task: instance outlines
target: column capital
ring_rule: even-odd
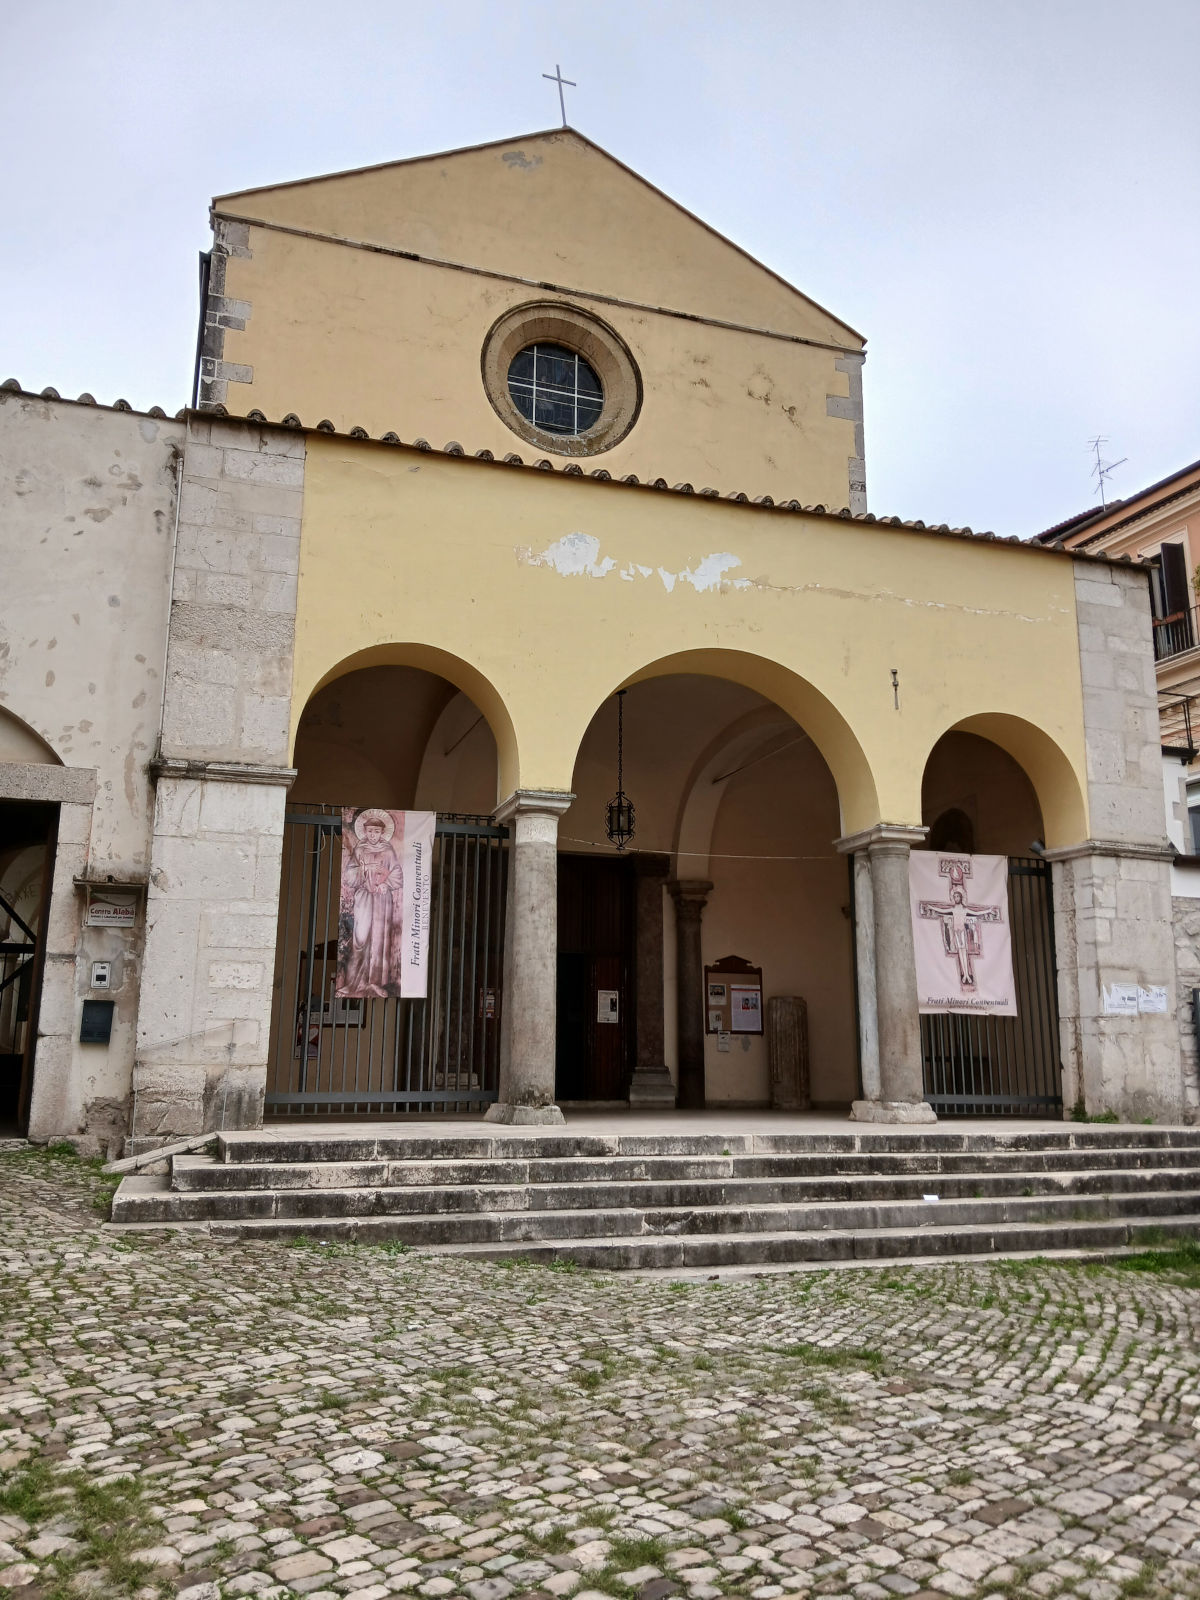
[[[565,812],[577,797],[573,793],[555,790],[532,790],[518,789],[511,794],[494,809],[493,816],[498,823],[505,823],[518,816],[529,815],[545,815],[557,818]]]
[[[923,826],[881,822],[867,829],[835,840],[835,847],[839,853],[851,854],[882,848],[917,847],[923,843],[929,830]]]
[[[713,881],[700,879],[677,879],[669,880],[666,886],[678,906],[695,904],[701,910],[714,887]]]
[[[670,857],[666,853],[646,852],[635,852],[632,857],[635,875],[642,878],[667,879],[670,874]]]

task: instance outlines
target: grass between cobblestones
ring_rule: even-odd
[[[223,1244],[201,1235],[119,1234],[102,1228],[113,1186],[62,1146],[0,1154],[0,1344],[5,1372],[0,1437],[0,1587],[23,1600],[219,1600],[225,1596],[457,1600],[693,1600],[919,1596],[1200,1597],[1200,1348],[1200,1245],[1153,1248],[1109,1266],[1023,1261],[674,1281],[507,1263],[464,1262],[386,1246]]]

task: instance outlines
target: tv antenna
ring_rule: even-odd
[[[1116,468],[1126,463],[1129,458],[1122,458],[1114,463],[1102,460],[1101,446],[1109,441],[1108,436],[1095,436],[1087,442],[1088,448],[1094,452],[1095,462],[1091,475],[1097,479],[1102,509],[1106,507],[1106,482]]]

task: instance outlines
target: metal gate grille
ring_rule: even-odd
[[[1059,1116],[1062,1110],[1061,1071],[1050,866],[1036,857],[1013,857],[1009,859],[1009,907],[1018,1016],[1012,1017],[929,1015],[920,1017],[925,1097],[939,1115],[1004,1114],[1019,1116]]]
[[[508,830],[486,817],[438,814],[432,865],[427,999],[348,999],[335,997],[341,858],[341,810],[335,807],[308,805],[286,812],[271,1047],[265,1108],[267,1117],[469,1112],[497,1099]]]

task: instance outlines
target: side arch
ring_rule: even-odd
[[[490,681],[476,668],[459,657],[436,647],[414,642],[389,642],[364,649],[344,658],[326,672],[302,694],[298,686],[293,691],[292,722],[289,748],[294,755],[299,722],[306,706],[321,689],[337,679],[360,669],[381,666],[402,666],[418,668],[441,677],[470,698],[487,720],[497,743],[498,800],[519,787],[520,765],[515,728],[505,703]]]
[[[715,648],[682,652],[660,658],[638,669],[614,687],[620,689],[666,674],[687,673],[729,680],[753,690],[780,707],[812,740],[831,771],[838,793],[843,834],[865,830],[880,820],[876,781],[860,742],[844,716],[828,698],[812,684],[783,665],[747,652]]]
[[[1032,784],[1041,810],[1046,834],[1044,845],[1053,849],[1076,844],[1088,838],[1088,813],[1085,793],[1073,765],[1054,739],[1035,724],[1009,713],[982,712],[960,720],[943,730],[939,738],[950,732],[972,733],[989,740],[1007,752],[1024,771]]]

